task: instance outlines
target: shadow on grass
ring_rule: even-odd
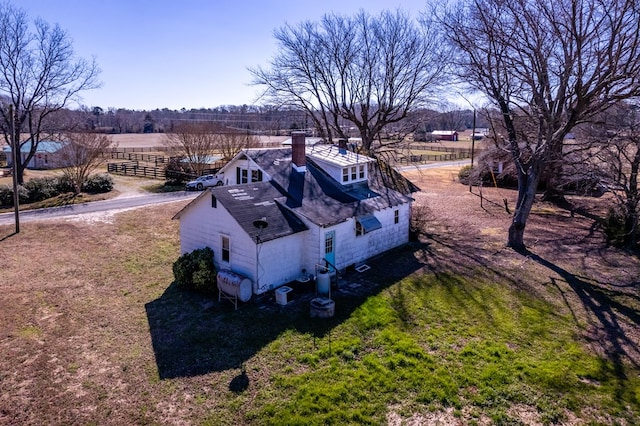
[[[195,376],[232,369],[242,368],[245,362],[288,330],[293,330],[320,338],[344,321],[370,296],[378,293],[396,280],[384,274],[390,262],[405,259],[403,270],[405,275],[425,266],[412,256],[415,245],[408,245],[385,254],[364,274],[354,272],[344,275],[344,287],[331,293],[335,304],[335,315],[331,318],[311,318],[309,307],[314,294],[310,291],[294,291],[287,306],[276,305],[273,291],[244,304],[240,303],[236,311],[229,301],[218,301],[217,294],[205,296],[178,288],[175,283],[170,285],[161,297],[145,305],[159,375],[160,379]],[[236,393],[247,387],[246,376],[238,375],[229,386]]]
[[[629,334],[640,325],[640,313],[634,306],[640,305],[640,298],[635,290],[640,285],[640,281],[622,285],[607,283],[601,283],[572,273],[550,261],[534,253],[526,252],[529,258],[557,274],[570,288],[573,293],[578,296],[584,308],[590,315],[587,333],[587,338],[591,344],[597,346],[607,359],[612,363],[616,376],[621,380],[627,379],[626,366],[629,362],[636,368],[640,368],[640,349],[634,339]],[[576,314],[571,307],[564,290],[557,278],[552,277],[551,282],[558,289],[575,319]],[[622,385],[618,391],[622,392]]]

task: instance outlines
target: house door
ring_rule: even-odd
[[[329,271],[334,271],[334,267],[331,265],[335,265],[335,231],[330,231],[325,233],[324,259],[330,263]]]

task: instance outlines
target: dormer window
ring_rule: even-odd
[[[318,145],[310,149],[308,148],[306,154],[310,158],[328,174],[334,179],[344,185],[360,182],[366,182],[368,178],[368,163],[373,162],[372,158],[332,145]]]
[[[354,165],[342,168],[342,183],[350,183],[355,182],[367,180],[366,179],[365,165]]]

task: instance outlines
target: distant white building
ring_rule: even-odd
[[[68,166],[68,163],[61,157],[61,150],[65,147],[66,143],[57,141],[44,140],[39,142],[36,148],[36,152],[27,164],[26,167],[30,169],[51,169]],[[21,162],[24,163],[32,148],[32,142],[29,140],[21,144],[20,151]],[[13,156],[11,146],[6,146],[2,147],[7,159],[7,165],[12,168],[13,162]]]
[[[228,270],[251,279],[254,294],[260,294],[300,278],[303,270],[313,274],[317,266],[341,270],[357,265],[372,257],[408,242],[412,199],[410,192],[418,189],[392,170],[384,172],[374,159],[346,150],[347,144],[306,146],[304,133],[294,133],[291,148],[264,149],[247,149],[235,156],[220,172],[224,174],[225,186],[208,189],[174,216],[180,221],[181,252],[185,253],[208,246],[214,250],[214,264],[218,270]]]
[[[458,140],[458,132],[453,130],[436,130],[432,131],[433,140],[459,141]]]

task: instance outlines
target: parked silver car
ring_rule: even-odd
[[[192,181],[186,183],[186,190],[202,190],[207,187],[219,186],[223,185],[223,177],[219,175],[215,175],[204,175]]]

